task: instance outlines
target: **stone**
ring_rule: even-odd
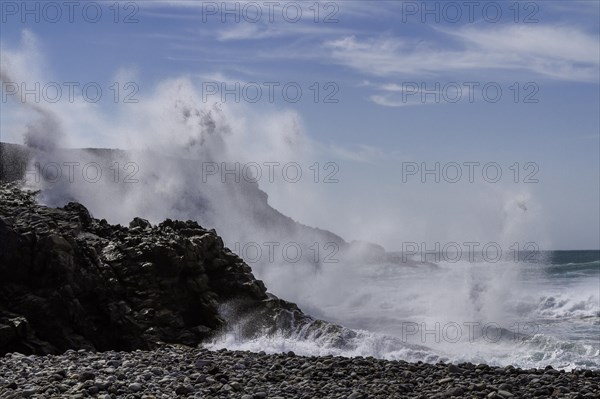
[[[464,389],[460,387],[455,387],[450,389],[449,389],[445,392],[444,396],[448,397],[455,396],[459,397],[463,395],[464,391]]]
[[[94,380],[96,377],[95,373],[90,371],[85,371],[80,374],[78,379],[82,382],[90,380]]]
[[[453,374],[463,374],[466,370],[463,369],[453,364],[450,364],[447,368],[448,373]]]
[[[179,395],[185,395],[193,393],[195,391],[193,387],[188,385],[186,386],[180,385],[175,389],[175,393]]]
[[[135,217],[129,224],[129,228],[132,229],[138,227],[144,230],[153,228],[149,221],[138,217]]]
[[[508,398],[513,397],[515,396],[510,392],[503,390],[498,390],[497,393],[504,398]]]
[[[128,386],[128,389],[133,392],[140,392],[142,389],[142,385],[138,383],[133,383]]]
[[[205,367],[206,366],[211,364],[211,362],[210,360],[202,359],[196,359],[194,363],[196,368],[200,369]]]

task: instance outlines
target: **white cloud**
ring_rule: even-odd
[[[369,100],[375,104],[387,107],[401,107],[413,105],[422,105],[427,103],[423,103],[416,101],[404,101],[401,99],[395,98],[388,95],[383,95],[377,94],[369,97]]]
[[[353,147],[346,147],[335,145],[330,145],[327,149],[327,153],[339,159],[361,163],[366,163],[373,164],[380,160],[386,156],[385,152],[379,148],[363,144],[360,144]]]
[[[394,83],[387,83],[377,86],[381,93],[369,96],[369,100],[376,104],[387,107],[399,107],[430,104],[442,103],[446,104],[463,100],[470,98],[476,94],[471,92],[471,90],[469,86],[459,84],[455,82],[451,82],[443,85],[441,83],[411,82],[406,81],[400,84]]]
[[[587,34],[574,27],[565,26],[521,25],[512,25],[499,30],[484,30],[471,27],[464,28],[457,31],[446,31],[446,33],[459,37],[466,43],[473,43],[478,47],[489,52],[497,52],[503,54],[515,53],[523,57],[537,57],[552,60],[559,60],[571,63],[578,63],[599,64],[598,38]]]
[[[217,30],[215,32],[217,40],[221,41],[238,40],[257,40],[288,36],[301,37],[308,35],[320,36],[327,35],[349,34],[352,31],[345,29],[340,29],[339,27],[322,24],[314,24],[311,19],[308,23],[285,23],[281,22],[275,23],[238,23],[229,28]]]
[[[441,76],[448,74],[470,73],[479,70],[490,70],[528,71],[543,77],[561,80],[590,81],[598,81],[599,51],[599,38],[573,27],[563,26],[523,25],[489,29],[467,26],[452,30],[439,30],[445,37],[446,41],[438,43],[412,40],[403,37],[383,36],[361,40],[351,36],[326,42],[325,47],[331,49],[333,61],[350,67],[368,75],[383,76],[407,75],[412,76]],[[458,42],[458,49],[449,49],[448,37]]]

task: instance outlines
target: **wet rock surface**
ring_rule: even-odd
[[[137,217],[126,227],[93,218],[82,204],[70,203],[60,210],[36,204],[35,194],[22,191],[18,183],[0,185],[0,355],[9,352],[29,354],[58,354],[70,349],[105,350],[121,350],[150,349],[165,343],[196,345],[224,328],[226,323],[219,311],[222,304],[234,304],[235,312],[246,314],[256,312],[258,316],[254,327],[275,329],[295,321],[313,322],[293,304],[278,299],[268,294],[262,281],[255,279],[249,266],[223,245],[223,241],[214,230],[206,230],[193,221],[186,222],[167,220],[155,226]]]
[[[447,363],[430,364],[380,360],[372,358],[314,357],[299,357],[292,353],[272,355],[222,350],[214,352],[201,348],[188,348],[171,346],[148,351],[94,353],[85,351],[69,351],[59,356],[27,356],[12,353],[0,359],[0,398],[48,398],[57,397],[84,398],[88,397],[109,398],[240,398],[244,399],[275,398],[301,399],[306,398],[337,398],[341,399],[394,398],[597,398],[600,393],[600,372],[587,370],[559,371],[550,368],[526,370],[512,367],[498,368],[483,365],[459,364],[464,371],[461,375],[450,373]]]

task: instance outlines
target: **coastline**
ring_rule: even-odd
[[[289,352],[285,354],[269,354],[226,350],[212,351],[202,347],[164,346],[151,351],[117,352],[95,352],[70,350],[61,355],[33,356],[11,353],[0,358],[0,398],[96,397],[106,399],[121,397],[142,398],[235,398],[248,399],[271,398],[340,398],[355,399],[378,398],[529,398],[533,397],[592,398],[600,396],[600,370],[574,370],[567,372],[549,367],[545,369],[521,369],[510,366],[496,367],[466,363],[456,364],[433,364],[383,360],[370,357],[302,357]]]
[[[308,398],[504,398],[600,398],[600,370],[521,369],[512,366],[500,367],[467,363],[430,363],[381,360],[371,357],[305,357],[292,354],[266,354],[243,351],[209,350],[200,346],[226,325],[221,306],[234,298],[250,305],[236,309],[231,319],[244,315],[256,316],[241,336],[250,338],[263,329],[288,331],[291,325],[309,324],[308,333],[323,328],[336,330],[342,327],[311,318],[293,304],[269,295],[263,283],[252,275],[251,268],[227,248],[217,234],[192,222],[167,221],[155,226],[142,219],[134,218],[129,227],[109,225],[106,221],[94,219],[81,204],[71,203],[62,208],[50,208],[37,204],[34,193],[21,191],[17,184],[0,185],[0,235],[10,250],[0,254],[0,269],[6,304],[12,308],[0,310],[7,323],[0,331],[0,347],[7,355],[0,357],[0,398],[167,398],[180,397],[203,398]],[[48,297],[48,313],[30,312],[29,301]],[[75,300],[82,304],[75,318],[62,313]],[[184,318],[182,305],[191,306],[202,320]],[[99,309],[108,311],[110,324],[103,323],[101,317],[92,317]],[[116,304],[126,303],[128,307],[107,306],[101,298]],[[70,291],[60,290],[66,280],[70,284]],[[33,269],[19,268],[22,264],[38,266]],[[37,254],[35,263],[29,259],[31,253]],[[165,345],[160,342],[177,342],[181,345]]]

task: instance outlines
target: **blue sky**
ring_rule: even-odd
[[[263,184],[274,206],[302,222],[334,230],[348,238],[380,242],[390,249],[398,249],[401,242],[481,240],[536,241],[544,247],[562,249],[599,248],[600,242],[599,1],[478,2],[471,21],[464,2],[426,2],[433,13],[424,13],[423,2],[345,1],[316,3],[320,14],[315,22],[315,1],[281,2],[273,8],[273,22],[266,2],[229,2],[228,7],[239,7],[239,23],[231,13],[223,23],[222,2],[170,1],[120,2],[116,24],[112,2],[99,3],[103,13],[96,24],[85,20],[81,12],[85,2],[79,3],[71,23],[65,11],[55,24],[51,8],[43,15],[43,2],[3,2],[1,32],[2,66],[16,82],[98,82],[109,99],[111,82],[135,82],[138,105],[104,100],[92,105],[79,98],[73,103],[46,104],[62,116],[68,140],[65,145],[117,147],[132,143],[126,139],[135,126],[122,114],[151,105],[158,107],[162,84],[181,78],[192,84],[200,98],[207,84],[247,85],[254,81],[265,90],[264,82],[297,83],[304,97],[294,104],[283,99],[281,90],[275,89],[275,101],[239,102],[216,95],[207,96],[206,108],[218,103],[237,115],[232,127],[242,129],[254,118],[270,121],[260,139],[277,141],[277,131],[299,123],[303,147],[282,155],[274,145],[255,159],[294,159],[338,163],[340,182],[332,185],[278,187]],[[513,183],[508,177],[500,182],[421,183],[417,178],[402,182],[402,162],[446,162],[498,162],[506,177],[512,164],[538,164],[538,184]],[[1,140],[21,143],[23,130],[32,115],[17,101],[2,101]],[[486,86],[503,90],[498,102],[486,101],[482,87]],[[430,89],[448,87],[437,103],[432,93],[422,98],[421,86]],[[33,7],[40,6],[40,22],[23,13],[24,7]],[[315,82],[319,88],[319,101],[313,101]],[[514,205],[527,202],[526,213]],[[299,4],[303,15],[293,22]],[[336,103],[323,102],[329,92]],[[293,201],[301,195],[306,207]]]

